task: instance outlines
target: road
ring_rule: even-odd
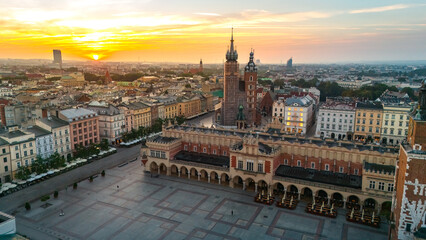
[[[16,208],[25,204],[25,202],[30,202],[40,198],[41,196],[52,193],[56,190],[64,189],[75,183],[88,178],[92,175],[99,173],[104,169],[108,175],[108,169],[134,159],[139,156],[140,148],[140,143],[130,148],[118,148],[117,153],[77,168],[57,176],[51,178],[21,190],[0,198],[0,211],[11,213]]]

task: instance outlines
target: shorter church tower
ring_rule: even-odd
[[[253,49],[250,53],[249,61],[245,67],[244,72],[245,91],[246,95],[247,107],[246,113],[247,111],[247,122],[250,126],[254,126],[256,124],[256,120],[257,96],[256,92],[257,86],[257,67],[254,62],[254,52]]]

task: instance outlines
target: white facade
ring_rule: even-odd
[[[36,125],[52,133],[53,151],[58,153],[62,156],[66,157],[68,160],[72,153],[70,137],[70,128],[68,122],[65,121],[56,117],[49,117],[37,120],[36,121]]]
[[[38,156],[40,156],[45,159],[49,157],[54,153],[53,140],[52,134],[48,134],[48,135],[41,136],[37,138],[36,139],[36,152]]]
[[[355,119],[355,107],[353,103],[352,105],[341,103],[342,104],[324,103],[320,108],[318,112],[317,122],[315,134],[315,137],[319,137],[330,138],[340,140],[347,140],[349,135],[353,135]]]
[[[307,133],[312,124],[314,112],[313,111],[314,100],[308,95],[300,98],[294,97],[286,99],[284,113],[284,119],[283,121],[285,125],[285,131],[289,133],[298,133],[303,135]]]
[[[404,104],[390,104],[384,103],[382,124],[381,141],[383,143],[392,145],[396,145],[400,144],[404,140],[405,140],[408,134],[409,117],[409,113],[411,109],[411,106]]]

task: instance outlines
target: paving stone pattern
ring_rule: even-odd
[[[60,191],[58,198],[47,200],[51,205],[43,209],[41,201],[32,202],[32,210],[18,209],[17,214],[18,232],[34,239],[136,239],[282,239],[296,239],[300,240],[317,239],[376,240],[387,239],[388,225],[384,224],[380,230],[347,222],[344,218],[344,211],[340,209],[337,220],[308,214],[304,212],[305,203],[300,203],[295,211],[259,204],[253,201],[254,193],[203,182],[164,176],[157,178],[151,178],[150,174],[145,174],[144,169],[139,162],[133,162],[121,167],[116,167],[107,171],[106,177],[97,177],[91,183],[87,180],[79,183],[76,191],[70,188]],[[59,216],[61,209],[66,216]]]

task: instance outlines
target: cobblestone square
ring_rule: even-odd
[[[76,190],[70,188],[59,191],[59,198],[47,200],[51,205],[45,208],[41,207],[44,203],[39,200],[32,202],[32,208],[29,212],[20,207],[17,212],[17,220],[18,230],[23,227],[31,229],[31,239],[49,240],[53,239],[190,239],[345,239],[350,240],[387,239],[387,224],[378,229],[346,222],[343,209],[339,209],[338,217],[334,219],[311,215],[304,212],[305,205],[302,201],[294,211],[256,203],[253,200],[254,193],[215,184],[161,175],[157,178],[152,178],[150,174],[145,174],[139,162],[132,162],[125,166],[108,169],[105,177],[98,176],[91,183],[87,180],[79,183]],[[65,216],[59,216],[60,210],[64,211]]]

